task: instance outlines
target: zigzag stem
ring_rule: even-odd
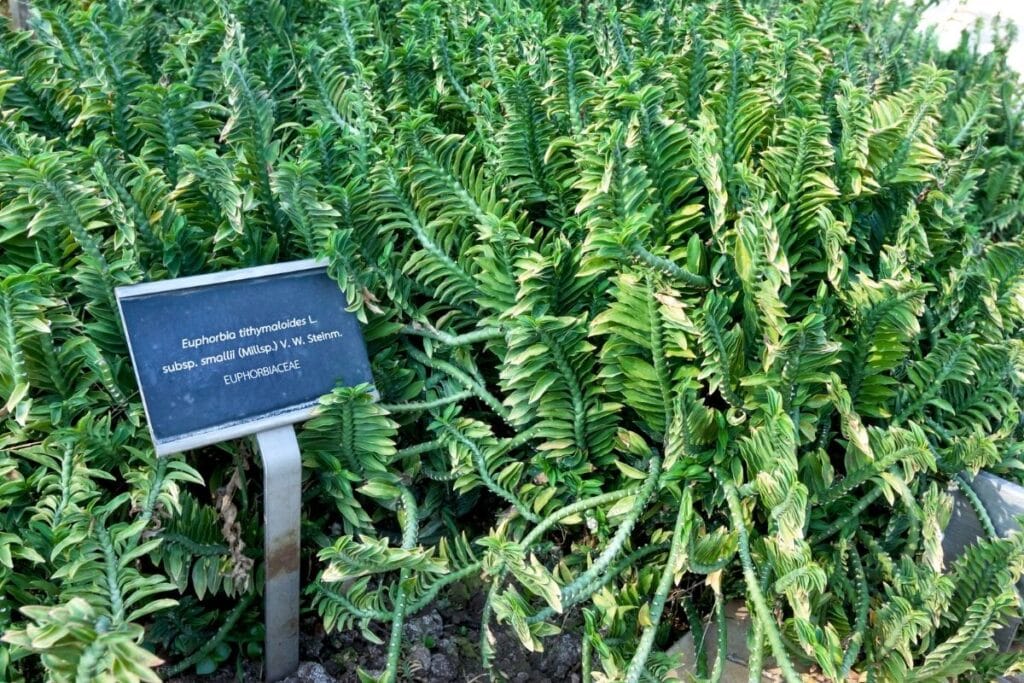
[[[65,447],[64,453],[61,459],[60,482],[60,499],[58,503],[55,507],[51,522],[51,528],[56,529],[62,522],[64,513],[70,503],[71,490],[71,483],[74,467],[72,446]]]
[[[845,680],[857,658],[865,636],[869,606],[869,600],[868,589],[863,564],[858,552],[851,546],[848,550],[854,571],[856,583],[858,602],[853,634],[848,642],[847,649],[842,660],[838,674],[838,680]]]
[[[504,440],[500,442],[496,452],[498,454],[502,454],[509,450],[523,445],[535,437],[541,430],[535,426],[519,433],[515,436]]]
[[[586,427],[586,407],[579,379],[565,355],[560,345],[554,337],[542,329],[538,329],[541,339],[550,352],[556,367],[564,380],[569,391],[572,405],[574,438],[577,446],[584,454],[588,449]]]
[[[589,637],[585,633],[581,639],[581,683],[592,683],[592,645]]]
[[[694,646],[695,672],[698,679],[708,678],[708,668],[706,650],[704,640],[704,630],[702,621],[690,595],[682,597],[682,606],[689,624],[691,637]]]
[[[466,287],[466,291],[474,294],[474,300],[478,293],[475,279],[468,273],[454,260],[449,256],[445,249],[436,243],[426,230],[404,191],[401,187],[393,170],[389,169],[386,179],[393,197],[421,246],[442,264],[447,272]]]
[[[407,567],[403,567],[400,572],[392,618],[392,629],[387,654],[387,664],[382,680],[386,683],[392,683],[396,682],[402,639],[402,634],[407,608],[407,597],[405,586],[411,576],[411,570]],[[406,486],[400,486],[400,493],[401,502],[405,513],[399,516],[402,529],[402,549],[411,550],[416,546],[418,537],[418,510],[414,495]]]
[[[895,564],[875,537],[864,531],[858,531],[856,536],[867,548],[871,555],[878,564],[881,570],[882,578],[888,582],[893,582],[896,572]]]
[[[453,197],[467,210],[477,224],[486,224],[493,214],[484,209],[466,188],[461,179],[421,140],[420,136],[414,133],[410,138],[414,153],[430,168],[435,178],[440,178],[441,182],[445,184],[448,192]],[[458,160],[458,152],[454,155]],[[416,175],[416,169],[412,172]]]
[[[460,383],[486,404],[500,417],[507,423],[509,423],[508,412],[502,404],[484,387],[472,378],[464,371],[448,362],[438,359],[431,359],[427,355],[410,344],[405,344],[406,350],[414,360],[428,367],[445,373]]]
[[[906,419],[922,408],[939,393],[946,380],[952,372],[958,359],[964,354],[964,350],[962,346],[955,350],[943,364],[924,392],[902,410],[893,420],[891,424],[895,426],[901,425]]]
[[[638,240],[633,240],[628,247],[635,257],[647,265],[655,269],[668,274],[692,287],[700,289],[707,289],[711,287],[711,282],[707,277],[694,273],[666,258],[654,254],[641,245]]]
[[[659,479],[662,459],[660,455],[654,455],[651,459],[648,469],[648,475],[642,486],[632,507],[626,517],[605,549],[588,569],[562,590],[563,600],[570,601],[586,590],[587,586],[601,575],[621,549],[629,537],[636,523],[643,512],[654,491]]]
[[[440,590],[448,585],[462,580],[480,571],[482,563],[478,561],[464,567],[443,577],[434,583],[417,599],[408,603],[405,612],[406,618],[421,611],[433,602]],[[353,616],[364,619],[385,623],[391,623],[394,618],[394,611],[363,608],[356,605],[345,595],[330,588],[321,582],[317,586],[317,590],[330,601],[339,605]]]
[[[873,477],[884,471],[901,460],[909,448],[900,448],[895,451],[885,458],[878,460],[871,464],[856,470],[827,489],[818,501],[818,505],[828,505],[849,493],[858,486],[868,481]]]
[[[682,536],[689,532],[693,513],[690,489],[684,489],[683,498],[679,506],[671,542],[671,549],[649,609],[649,625],[644,628],[636,650],[627,670],[626,683],[638,683],[651,650],[669,592],[673,585],[677,566],[684,544]],[[720,633],[725,633],[725,629],[720,626]],[[720,644],[720,651],[724,653],[725,649]]]
[[[579,135],[582,129],[582,118],[580,114],[580,102],[581,98],[576,83],[576,57],[573,51],[571,41],[565,41],[565,53],[566,95],[569,114],[569,119],[573,135]]]
[[[464,346],[480,342],[504,338],[504,332],[499,328],[484,328],[456,335],[431,327],[424,326],[415,322],[401,328],[400,332],[403,334],[428,338],[450,346]]]
[[[28,383],[28,372],[21,346],[18,340],[17,330],[15,326],[14,307],[10,293],[4,288],[0,293],[0,300],[3,326],[4,340],[9,361],[7,365],[7,373],[10,377],[9,382],[11,387],[16,388],[20,385]],[[9,411],[15,407],[9,403],[6,407]]]
[[[94,519],[95,528],[103,556],[107,595],[110,599],[111,620],[114,628],[123,623],[125,616],[125,608],[118,575],[118,558],[112,541],[103,519]]]
[[[639,548],[617,562],[591,585],[586,587],[580,594],[572,598],[564,598],[562,602],[563,612],[569,608],[582,602],[598,591],[623,572],[627,568],[646,556],[670,549],[670,543],[660,543]],[[527,618],[527,623],[537,623],[557,614],[550,606],[546,606],[537,613]]]
[[[554,512],[539,522],[524,538],[521,544],[526,550],[535,542],[548,530],[561,520],[601,505],[615,502],[632,494],[630,490],[622,489],[603,494],[579,501]]]
[[[639,556],[645,555],[657,546],[650,547],[636,551],[606,572],[605,569],[614,557],[621,552],[632,531],[634,525],[643,512],[652,493],[662,466],[659,458],[655,457],[651,459],[647,476],[633,505],[622,524],[615,531],[615,535],[587,571],[583,573],[561,591],[561,601],[563,609],[582,602],[599,590],[619,573]],[[532,624],[544,620],[556,612],[550,607],[545,607],[536,614],[527,618],[527,622]]]
[[[160,494],[166,475],[169,459],[165,457],[161,457],[156,460],[152,478],[146,498],[138,517],[139,520],[144,520],[144,524],[140,527],[139,531],[132,535],[131,545],[134,546],[148,526],[158,502]]]
[[[724,596],[717,594],[715,602],[716,630],[717,641],[716,645],[717,649],[715,662],[710,679],[712,683],[720,683],[726,664],[726,657],[728,653],[728,632],[725,614]],[[760,668],[758,671],[758,678],[760,678]]]
[[[471,440],[450,426],[443,424],[443,429],[468,449],[472,455],[473,461],[483,484],[494,493],[514,506],[519,513],[527,520],[534,523],[540,522],[540,518],[531,512],[528,505],[522,501],[512,492],[503,487],[493,479],[488,469],[486,460],[480,448]]]
[[[474,395],[472,391],[468,390],[459,392],[428,401],[410,402],[395,404],[377,404],[382,408],[386,410],[390,413],[401,413],[408,412],[427,411],[439,407],[462,401]]]
[[[710,314],[706,316],[705,325],[712,339],[717,356],[722,376],[719,390],[728,403],[735,408],[742,409],[744,402],[732,387],[732,376],[729,366],[729,355],[717,320]]]
[[[208,656],[212,652],[225,640],[242,614],[246,612],[255,596],[254,591],[245,594],[242,598],[228,614],[219,628],[212,638],[206,641],[201,647],[186,658],[167,669],[165,673],[167,678],[177,676]]]
[[[864,370],[869,366],[867,359],[872,345],[868,341],[888,312],[911,297],[915,292],[902,292],[893,297],[875,304],[858,327],[856,339],[852,347],[853,355],[850,366],[852,374],[848,377],[847,386],[851,401],[851,405],[855,405],[864,377]]]
[[[629,495],[631,491],[621,490],[583,500],[559,510],[542,520],[522,542],[525,553],[542,534],[563,519],[591,508],[614,502]],[[465,578],[479,571],[482,567],[482,562],[477,561],[438,580],[417,600],[409,604],[406,611],[407,615],[415,614],[430,604],[442,588]],[[340,605],[354,616],[389,623],[393,618],[393,612],[361,608],[355,605],[345,596],[320,583],[317,589],[327,598]],[[659,544],[640,549],[623,559],[615,567],[624,567],[649,554],[662,551],[667,548],[667,544]],[[614,575],[614,571],[608,574]]]
[[[737,532],[739,539],[739,550],[744,579],[749,597],[754,607],[754,618],[762,622],[774,657],[787,683],[800,683],[801,679],[793,668],[773,615],[766,601],[755,573],[755,567],[750,551],[748,534],[745,525],[736,486],[727,478],[725,474],[716,468],[715,475],[723,487],[732,525]]]
[[[750,653],[748,659],[748,683],[762,683],[762,678],[764,651],[764,642],[765,630],[763,625],[760,620],[755,619],[752,622]]]
[[[549,529],[563,519],[580,513],[588,509],[619,500],[631,494],[629,490],[622,489],[583,500],[556,511],[538,523],[527,535],[520,544],[525,552]],[[489,624],[491,617],[493,601],[501,587],[507,574],[507,570],[501,568],[493,578],[482,611],[481,619],[480,648],[482,662],[486,671],[493,679],[493,669],[492,664],[493,654],[489,638]]]
[[[960,491],[964,496],[975,513],[988,540],[998,540],[999,536],[984,504],[970,485],[962,473],[957,473],[952,479]]]
[[[858,500],[846,515],[837,520],[823,531],[821,534],[812,538],[811,542],[815,544],[824,542],[853,522],[865,509],[882,495],[882,489],[877,487]]]
[[[355,420],[353,403],[350,399],[342,405],[341,428],[340,443],[342,447],[342,452],[357,461],[357,455],[355,439]]]
[[[493,668],[493,658],[494,654],[491,645],[490,629],[489,624],[491,619],[492,607],[504,578],[505,572],[503,569],[491,583],[481,614],[480,646],[481,659],[484,669],[491,681],[496,680]]]
[[[41,354],[43,358],[43,363],[46,373],[58,395],[63,399],[67,398],[70,392],[65,375],[61,367],[56,346],[54,342],[52,330],[51,333],[38,335],[37,338],[39,342]]]
[[[392,463],[408,457],[436,450],[440,450],[444,448],[444,444],[437,440],[430,441],[421,443],[398,450],[390,460]]]
[[[672,384],[667,371],[663,347],[661,316],[656,301],[650,277],[644,278],[647,292],[646,301],[650,323],[650,340],[653,366],[661,393],[662,407],[666,429],[670,422],[672,414],[672,402],[669,389]]]
[[[161,457],[157,459],[154,470],[152,479],[146,500],[139,515],[139,519],[145,520],[147,524],[151,519],[157,504],[164,481],[169,461],[168,458]]]
[[[80,681],[97,680],[101,678],[102,674],[106,673],[104,664],[104,660],[108,650],[108,645],[98,638],[82,651],[75,672],[75,682]]]

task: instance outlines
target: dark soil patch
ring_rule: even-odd
[[[431,683],[484,682],[487,678],[481,665],[479,652],[480,618],[483,596],[477,595],[464,604],[439,604],[407,619],[399,677],[401,681]],[[287,683],[358,683],[357,668],[376,676],[386,666],[386,645],[379,645],[366,640],[357,629],[326,634],[318,617],[304,619],[300,647],[301,666],[297,674],[287,679]],[[581,649],[579,636],[569,627],[561,634],[544,639],[545,652],[528,653],[509,629],[492,624],[492,632],[496,638],[494,668],[499,676],[512,683],[578,683]],[[232,670],[223,669],[209,676],[183,676],[172,679],[168,683],[223,683],[239,680],[239,674]],[[240,679],[246,681],[261,681],[262,669],[259,661],[245,664]],[[380,625],[372,631],[386,644],[389,625]],[[566,627],[575,626],[576,619],[571,614],[565,621]]]

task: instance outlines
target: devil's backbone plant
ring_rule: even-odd
[[[658,680],[674,663],[664,650],[682,631],[723,619],[727,599],[749,604],[751,671],[771,660],[790,681],[802,670],[882,681],[987,680],[1023,665],[1019,654],[997,650],[992,634],[1021,610],[1014,584],[1024,568],[1024,537],[998,538],[967,480],[982,467],[1019,480],[1024,439],[1024,259],[1020,85],[1004,63],[1011,30],[998,28],[995,52],[983,55],[969,36],[949,55],[915,27],[923,4],[876,0],[622,1],[113,0],[72,3],[38,0],[29,32],[0,34],[0,388],[3,400],[0,464],[0,679],[145,680],[258,656],[260,568],[257,491],[248,446],[231,443],[183,458],[154,459],[117,318],[113,286],[311,256],[324,257],[366,329],[379,401],[364,387],[336,389],[303,430],[308,601],[330,630],[354,629],[389,646],[383,681],[403,673],[403,621],[463,584],[484,592],[479,658],[500,679],[496,631],[507,628],[531,651],[564,628],[581,637],[584,681]],[[943,556],[942,537],[957,487],[981,517],[987,536],[958,559]],[[697,657],[698,676],[722,676],[727,630],[719,629],[718,661]]]

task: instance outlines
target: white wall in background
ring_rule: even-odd
[[[962,30],[972,28],[976,20],[980,18],[987,24],[997,15],[1013,21],[1021,31],[1022,36],[1014,45],[1009,54],[1009,63],[1019,73],[1024,73],[1024,0],[942,0],[938,5],[927,10],[924,17],[926,24],[937,26],[940,45],[945,49],[953,48],[958,44]],[[986,29],[983,33],[983,49],[991,49],[990,31]]]

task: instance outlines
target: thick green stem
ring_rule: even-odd
[[[708,666],[706,649],[704,641],[704,627],[703,622],[691,598],[687,595],[683,600],[682,604],[689,624],[691,637],[694,647],[696,675],[698,679],[708,678]]]
[[[392,626],[388,650],[387,663],[383,679],[387,683],[392,683],[396,682],[402,641],[402,633],[408,605],[405,586],[411,577],[411,570],[407,567],[400,570],[400,576],[396,591],[396,597],[392,617]],[[414,496],[408,488],[403,486],[400,490],[400,495],[404,513],[399,516],[402,529],[402,549],[411,550],[416,546],[418,535],[418,510]]]
[[[632,494],[631,490],[618,490],[579,501],[554,512],[544,519],[531,530],[523,540],[521,544],[524,548],[529,548],[544,533],[560,521],[566,518],[607,503],[615,502]]]
[[[587,417],[587,409],[580,380],[570,362],[563,352],[562,348],[557,339],[540,328],[539,330],[540,336],[550,355],[569,392],[572,407],[574,436],[576,446],[581,452],[586,453],[588,449],[586,425]]]
[[[821,496],[816,503],[820,506],[829,505],[843,496],[848,494],[856,488],[887,469],[903,457],[904,453],[902,449],[869,465],[859,468],[842,479],[832,484]]]
[[[495,480],[489,472],[486,459],[482,451],[476,443],[451,427],[446,425],[442,427],[456,440],[469,450],[482,483],[494,493],[511,504],[524,518],[533,523],[540,523],[540,518],[530,510],[529,505],[524,502],[513,492],[504,487]]]
[[[672,419],[672,400],[670,394],[670,388],[674,384],[671,380],[664,353],[662,321],[650,276],[646,276],[645,281],[647,292],[646,300],[650,322],[650,341],[653,367],[656,375],[661,394],[662,409],[666,430]]]
[[[800,679],[791,662],[771,611],[765,599],[756,575],[753,560],[750,552],[748,535],[743,517],[738,494],[735,486],[724,473],[716,470],[716,475],[723,487],[732,525],[737,532],[739,539],[739,549],[744,578],[749,598],[754,606],[754,618],[761,621],[775,659],[787,683],[800,683]]]
[[[428,401],[408,402],[396,404],[378,404],[390,413],[419,412],[426,411],[461,401],[469,398],[474,395],[472,391],[468,390],[459,392]]]
[[[706,277],[692,272],[685,268],[678,265],[669,259],[653,254],[637,242],[633,242],[630,246],[631,251],[640,261],[657,270],[666,273],[692,287],[700,289],[708,289],[711,285],[710,280]]]
[[[397,451],[391,459],[391,463],[404,458],[444,448],[444,444],[437,440],[430,441],[413,445]]]
[[[651,650],[669,592],[674,584],[676,568],[686,544],[683,538],[692,515],[692,503],[690,489],[685,489],[678,510],[668,558],[662,572],[649,612],[650,623],[643,631],[636,650],[627,670],[626,683],[637,683],[640,679]],[[719,629],[724,633],[724,625]]]
[[[581,683],[592,683],[592,645],[589,637],[584,633],[581,639]]]
[[[606,585],[614,578],[620,575],[624,570],[643,558],[669,549],[671,544],[663,543],[639,548],[617,562],[607,571],[583,591],[570,598],[564,597],[562,603],[563,611],[587,599]],[[556,614],[555,610],[549,606],[543,608],[537,613],[527,618],[527,623],[536,623],[552,617]]]
[[[428,367],[445,373],[461,384],[484,402],[500,417],[507,423],[508,419],[508,411],[486,388],[471,377],[468,373],[452,364],[440,359],[431,358],[421,351],[410,345],[406,345],[407,351],[414,360]]]
[[[728,632],[725,614],[724,596],[720,594],[716,596],[715,606],[717,647],[716,658],[710,679],[712,683],[720,683],[725,669],[728,650]]]
[[[978,518],[988,540],[997,540],[999,536],[996,530],[989,514],[983,503],[964,476],[958,473],[953,477],[953,481],[966,499]]]
[[[877,487],[858,500],[846,515],[835,521],[820,534],[811,539],[813,543],[820,543],[824,542],[840,531],[845,527],[855,521],[864,510],[882,495],[882,491],[881,487]]]
[[[104,519],[95,519],[95,525],[96,531],[104,559],[104,572],[106,583],[107,593],[110,599],[110,609],[112,622],[115,627],[121,625],[125,617],[125,609],[122,592],[118,578],[118,559],[114,545],[109,533],[106,528]]]
[[[498,328],[484,328],[457,335],[432,328],[423,326],[417,323],[404,326],[401,330],[403,334],[422,337],[434,340],[449,346],[464,346],[484,341],[500,339],[504,337],[504,332]]]
[[[563,519],[600,505],[616,501],[632,494],[627,490],[619,490],[580,501],[555,512],[539,522],[520,543],[524,553],[549,529]],[[507,570],[501,568],[493,578],[481,613],[480,647],[482,661],[486,672],[494,679],[492,663],[493,655],[489,637],[489,626],[492,614],[492,605],[507,575]],[[659,462],[658,469],[660,469],[660,458],[654,458]]]
[[[662,461],[660,455],[654,455],[649,463],[647,476],[630,510],[608,545],[589,568],[563,589],[562,594],[564,600],[572,600],[604,572],[607,567],[619,553],[625,543],[629,538],[636,523],[646,507],[656,487],[660,474]]]
[[[212,652],[224,641],[233,629],[236,623],[252,602],[255,596],[254,591],[245,594],[242,598],[229,613],[213,637],[188,657],[167,669],[165,673],[168,678],[177,676],[208,656]]]
[[[764,650],[764,627],[760,620],[753,620],[750,635],[748,665],[748,683],[761,683],[762,677]]]
[[[857,658],[865,636],[869,607],[869,594],[863,565],[860,557],[855,548],[850,547],[849,552],[851,562],[853,566],[856,584],[858,602],[853,634],[848,643],[846,652],[842,660],[838,674],[838,680],[845,680]]]
[[[536,436],[541,430],[536,427],[533,427],[523,432],[521,432],[515,436],[499,442],[498,451],[499,454],[504,453],[509,450],[524,445]]]

